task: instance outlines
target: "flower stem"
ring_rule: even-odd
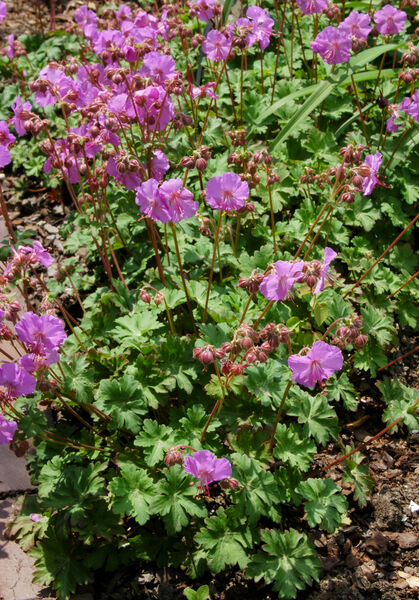
[[[385,369],[406,357],[418,350],[419,350],[419,346],[416,346],[416,347],[412,349],[404,354],[395,359],[389,363],[377,369],[377,373],[378,372]]]
[[[270,440],[269,447],[269,452],[272,452],[275,442],[275,435],[278,424],[280,420],[285,402],[286,399],[290,388],[292,384],[292,379],[288,384],[285,390],[279,407],[277,413]]]
[[[186,284],[182,263],[180,255],[179,249],[176,232],[174,224],[172,222],[170,223],[174,241],[175,247],[180,273],[185,294],[189,312],[192,320],[192,326],[196,334],[197,331],[192,308],[189,295]]]
[[[382,259],[401,238],[414,224],[419,218],[419,212],[416,216],[406,227],[395,239],[380,256],[352,287],[352,288],[345,293],[342,297],[344,298],[354,290],[365,278],[371,271]]]
[[[408,284],[419,275],[419,271],[415,271],[417,272],[415,273],[392,294],[387,296],[387,299],[391,299],[392,298]]]
[[[310,236],[325,210],[329,207],[330,203],[328,200],[322,208],[319,214],[310,228],[299,248],[294,256],[294,260],[298,258],[299,255],[304,247],[305,244]]]
[[[206,321],[207,311],[208,307],[208,303],[210,292],[212,281],[216,254],[221,224],[222,217],[224,212],[221,210],[219,215],[214,241],[214,245],[209,277],[208,281],[208,285],[206,298],[204,311],[203,322],[204,324]]]

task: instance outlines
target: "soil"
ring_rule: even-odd
[[[321,558],[323,571],[319,582],[299,593],[296,600],[412,600],[418,597],[419,583],[419,431],[409,435],[402,426],[397,432],[388,433],[361,450],[376,485],[367,506],[360,509],[353,497],[353,489],[342,481],[342,465],[333,466],[326,474],[342,486],[350,505],[348,524],[332,535],[305,527]],[[152,568],[149,564],[138,564],[112,574],[100,573],[95,584],[81,591],[98,600],[132,600],[137,599],[176,600],[185,599],[183,591],[187,586],[195,589],[204,584],[210,585],[211,600],[275,600],[278,596],[270,586],[247,580],[241,571],[233,569],[217,576],[206,575],[198,581],[189,580],[181,570]],[[15,230],[34,230],[41,242],[58,258],[62,256],[63,248],[58,229],[72,210],[63,192],[40,189],[38,181],[27,183],[20,194],[15,193],[19,177],[7,176],[1,183]],[[357,414],[349,413],[340,415],[343,426],[341,440],[344,445],[359,445],[382,429],[380,396],[374,382],[358,374],[357,386],[363,390]],[[8,17],[0,26],[0,43],[10,34],[33,33],[49,27],[49,8],[43,1],[7,1],[9,9]],[[378,374],[397,378],[407,385],[419,389],[419,376],[416,353],[412,354]],[[415,348],[419,344],[413,332],[407,329],[399,334],[400,345],[387,352],[389,362]],[[319,470],[341,456],[339,447],[332,443],[316,458],[314,470],[319,477]],[[72,10],[84,3],[77,0],[57,1],[56,21],[59,26],[69,19]],[[66,304],[71,304],[71,289]],[[45,594],[52,596],[51,590],[45,590]]]

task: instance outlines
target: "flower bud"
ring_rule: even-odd
[[[368,341],[368,337],[366,335],[362,334],[361,334],[357,336],[353,342],[354,346],[358,349],[363,348]]]
[[[183,463],[183,457],[182,453],[178,450],[176,450],[169,448],[165,456],[164,461],[167,467],[170,467],[175,465],[176,464],[182,465]]]
[[[207,161],[202,157],[201,157],[196,160],[195,165],[196,169],[200,172],[204,172],[207,167]]]
[[[230,477],[225,479],[221,480],[219,484],[221,488],[225,490],[230,489],[237,489],[239,484],[238,483],[237,479]]]
[[[160,305],[164,300],[164,296],[163,295],[161,292],[157,292],[153,300],[156,306]]]
[[[147,291],[143,289],[140,293],[139,296],[142,301],[148,304],[150,304],[151,300],[151,296],[150,295]]]

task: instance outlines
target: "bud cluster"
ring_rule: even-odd
[[[334,21],[338,22],[340,21],[341,13],[340,7],[330,1],[328,5],[322,12],[327,16],[330,22]]]
[[[264,276],[263,274],[258,272],[257,270],[253,270],[251,274],[247,279],[243,277],[239,278],[238,285],[241,289],[245,289],[251,294],[256,294],[259,290],[260,285],[263,280]]]
[[[363,348],[369,339],[365,334],[361,333],[362,325],[363,327],[362,318],[357,313],[353,313],[349,318],[344,320],[342,324],[337,328],[336,333],[332,340],[332,343],[342,349],[345,349],[347,345],[351,344],[354,348],[359,349]]]
[[[178,166],[182,166],[190,170],[191,169],[196,168],[199,172],[203,172],[207,167],[207,162],[211,157],[211,151],[210,147],[204,145],[194,150],[192,155],[183,157],[180,162]]]
[[[258,332],[250,325],[243,322],[235,332],[231,341],[223,343],[219,349],[209,344],[195,348],[193,352],[193,357],[201,362],[205,368],[217,359],[221,359],[221,373],[228,376],[236,376],[244,373],[245,368],[253,364],[263,363],[267,361],[270,353],[277,349],[280,343],[288,344],[290,332],[283,324],[268,323],[263,329]]]

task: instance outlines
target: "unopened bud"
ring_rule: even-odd
[[[142,301],[148,304],[150,304],[151,300],[151,297],[149,293],[145,290],[141,290],[139,296]]]
[[[177,450],[173,450],[169,448],[165,456],[164,461],[166,465],[166,466],[170,467],[175,465],[176,464],[182,465],[183,463],[183,456],[181,452]]]
[[[157,292],[153,300],[156,306],[160,305],[164,300],[164,296],[163,295],[161,292]]]
[[[221,488],[225,490],[230,489],[237,489],[239,484],[238,483],[237,479],[230,477],[225,479],[221,480],[219,484]]]

